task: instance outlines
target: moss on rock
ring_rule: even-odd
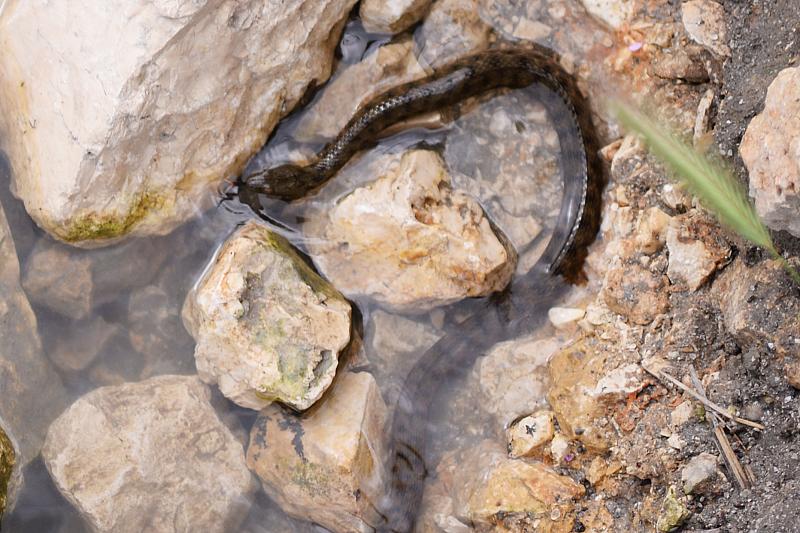
[[[10,440],[3,430],[0,428],[0,518],[4,512],[7,504],[9,484],[16,461],[16,454],[13,446]]]

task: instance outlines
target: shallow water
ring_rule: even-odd
[[[3,180],[3,206],[8,214],[24,274],[33,254],[39,249],[58,249],[69,257],[89,258],[96,266],[95,282],[103,287],[102,302],[81,318],[71,318],[32,300],[46,354],[55,361],[73,399],[99,386],[142,379],[163,373],[193,374],[193,341],[181,324],[180,312],[185,296],[221,242],[244,221],[255,216],[248,208],[229,200],[167,236],[123,244],[113,250],[79,251],[56,243],[37,228],[7,191],[8,175]],[[336,181],[311,200],[291,205],[269,200],[264,206],[273,224],[301,249],[306,249],[299,226],[316,212],[323,211],[350,189],[375,177],[365,170],[379,153],[399,151],[423,143],[441,152],[454,176],[454,186],[476,196],[497,225],[508,235],[520,253],[518,276],[528,271],[545,245],[557,215],[561,192],[557,139],[549,123],[548,112],[558,113],[560,103],[547,92],[533,88],[485,99],[449,125],[434,131],[411,130],[383,140],[375,149],[356,158]],[[405,316],[382,309],[369,299],[354,299],[362,318],[363,353],[388,405],[392,405],[409,369],[426,348],[426,343],[408,344],[403,332],[430,339],[459,332],[459,322],[478,308],[475,301],[467,301],[419,315]],[[432,426],[431,447],[435,455],[476,443],[486,437],[504,442],[497,422],[486,408],[475,374],[461,382],[443,384],[443,397],[448,399]],[[79,532],[87,530],[79,516],[59,494],[39,459],[25,469],[25,484],[14,509],[3,519],[3,532],[42,531]],[[321,531],[320,527],[287,518],[259,491],[242,532]],[[302,111],[285,120],[262,152],[250,163],[252,168],[275,164],[318,147],[295,142],[293,129],[302,118]],[[357,22],[350,23],[342,39],[339,72],[374,50],[387,39],[364,33]],[[226,409],[248,429],[257,414],[223,400]],[[82,369],[77,351],[87,349],[87,344],[102,343],[97,357]],[[95,342],[93,328],[101,321],[115,326],[114,331]],[[494,9],[521,9],[501,2]],[[544,336],[554,334],[548,329],[529,333]]]

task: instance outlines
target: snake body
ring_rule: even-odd
[[[563,199],[554,231],[546,248],[536,265],[507,291],[503,306],[487,303],[460,327],[458,334],[445,336],[420,357],[406,379],[392,419],[390,465],[393,484],[385,501],[376,503],[381,519],[374,527],[381,532],[405,532],[413,529],[427,474],[425,450],[429,412],[437,403],[437,393],[442,383],[458,378],[471,368],[476,357],[499,340],[494,336],[486,335],[486,331],[501,331],[509,337],[532,328],[566,286],[554,274],[573,276],[580,268],[586,247],[594,238],[599,223],[602,170],[589,106],[572,77],[561,66],[557,54],[537,44],[523,48],[490,50],[471,55],[439,68],[426,78],[396,87],[376,97],[360,108],[336,138],[325,146],[314,161],[304,166],[287,164],[248,175],[240,182],[239,198],[259,212],[258,194],[289,200],[300,199],[322,186],[357,152],[374,145],[381,131],[392,125],[420,114],[437,110],[498,88],[523,88],[537,82],[557,93],[566,104],[568,112],[550,116],[560,141],[563,182]]]

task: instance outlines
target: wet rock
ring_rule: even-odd
[[[128,305],[128,335],[130,343],[134,350],[143,356],[146,376],[170,373],[186,373],[193,370],[193,356],[194,342],[182,324],[178,306],[162,288],[154,285],[149,285],[132,293]]]
[[[425,71],[415,57],[413,40],[406,39],[399,42],[388,44],[380,47],[359,62],[347,68],[326,86],[325,91],[303,117],[293,133],[298,140],[307,141],[334,138],[362,104],[388,89],[425,76]],[[362,12],[366,4],[362,2]]]
[[[194,376],[160,376],[146,381],[96,389],[78,400],[59,417],[50,428],[43,451],[45,463],[58,489],[78,509],[94,531],[134,532],[145,531],[232,531],[245,515],[249,494],[254,488],[253,479],[246,466],[242,445],[219,419],[210,402],[211,390]]]
[[[363,0],[359,12],[364,27],[367,31],[381,33],[398,33],[404,31],[423,18],[433,0]]]
[[[310,407],[329,386],[335,374],[339,355],[350,341],[351,307],[344,297],[310,268],[286,240],[258,222],[250,221],[234,233],[220,248],[200,281],[187,297],[183,312],[184,323],[197,342],[195,356],[198,373],[205,382],[217,383],[223,395],[245,408],[260,409],[274,401],[280,401],[300,410]]]
[[[670,486],[662,503],[662,507],[656,523],[656,528],[659,532],[668,533],[676,530],[692,515],[685,504],[676,494],[675,488]]]
[[[609,309],[625,317],[635,324],[647,325],[658,316],[667,312],[669,308],[668,281],[666,277],[649,269],[644,267],[638,263],[627,263],[618,268],[613,268],[607,273],[602,291],[602,296]]]
[[[681,480],[683,484],[683,490],[685,494],[699,493],[707,491],[717,477],[717,456],[704,452],[691,459],[681,473]]]
[[[58,368],[66,372],[78,372],[87,368],[105,349],[115,336],[123,335],[123,329],[120,325],[108,322],[98,315],[77,323],[71,323],[65,326],[56,343],[49,351],[48,356]]]
[[[429,150],[414,150],[401,155],[390,155],[378,160],[384,170],[377,180],[346,195],[329,211],[311,219],[304,227],[307,234],[315,237],[308,245],[318,269],[340,290],[348,296],[364,295],[398,311],[418,313],[468,297],[487,295],[505,287],[514,271],[516,254],[502,236],[497,236],[480,206],[473,198],[450,188],[450,178],[440,157]]]
[[[671,217],[655,206],[643,212],[638,222],[635,237],[635,241],[638,248],[643,252],[647,254],[652,254],[657,252],[663,247],[666,242],[666,236]]]
[[[484,398],[484,406],[505,427],[513,420],[532,412],[542,405],[544,398],[545,366],[549,358],[560,347],[560,343],[555,339],[550,338],[540,339],[523,338],[499,343],[485,356],[480,358],[475,366],[481,392]]]
[[[629,19],[633,13],[634,3],[632,0],[582,0],[583,5],[590,14],[602,21],[612,28],[617,29]]]
[[[37,223],[59,239],[90,247],[131,234],[163,234],[196,213],[199,205],[210,205],[216,185],[222,177],[239,175],[245,161],[263,144],[275,124],[303,97],[309,84],[323,81],[329,76],[336,37],[356,0],[303,0],[289,3],[195,2],[142,0],[98,4],[94,9],[76,10],[70,0],[49,1],[6,5],[0,18],[2,55],[0,85],[0,127],[14,171],[15,191]],[[198,57],[211,68],[197,69]],[[63,27],[73,27],[76,31],[62,32]]]
[[[512,424],[506,432],[508,443],[508,452],[510,457],[515,458],[533,456],[545,445],[552,440],[555,434],[555,430],[553,422],[553,413],[548,410],[542,410],[527,416]]]
[[[7,507],[13,504],[13,496],[15,482],[14,477],[19,470],[15,469],[16,463],[16,451],[12,443],[4,431],[0,426],[0,520]]]
[[[687,34],[696,42],[717,55],[725,57],[730,55],[730,50],[727,43],[727,33],[724,8],[718,3],[712,0],[689,0],[681,5],[682,21]]]
[[[492,442],[484,442],[467,451],[458,463],[472,466],[455,470],[453,482],[454,513],[463,523],[474,524],[477,530],[534,531],[571,531],[575,517],[575,501],[585,493],[583,487],[569,478],[558,474],[541,463],[510,458]]]
[[[615,403],[640,389],[643,385],[643,374],[638,364],[623,364],[613,345],[594,336],[587,336],[563,348],[550,358],[547,364],[552,383],[546,397],[558,421],[560,430],[570,438],[580,441],[588,448],[600,451],[607,450],[615,436],[606,416]]]
[[[372,531],[370,524],[377,523],[376,509],[388,480],[384,467],[386,457],[385,440],[386,409],[374,379],[370,374],[345,372],[335,383],[324,402],[301,418],[274,405],[262,411],[252,428],[247,453],[248,466],[261,478],[264,490],[286,513],[298,518],[315,522],[333,531]]]
[[[423,63],[432,66],[444,64],[458,57],[487,48],[489,45],[492,32],[491,26],[484,22],[479,15],[479,0],[437,0],[432,6],[415,38],[419,39],[421,53],[420,58]]]
[[[0,206],[0,340],[0,426],[14,444],[17,451],[16,462],[20,469],[38,455],[50,423],[67,404],[67,397],[62,382],[43,352],[36,317],[20,285],[20,271],[14,243],[4,211]]]
[[[156,275],[171,252],[162,239],[138,239],[113,247],[92,251],[78,250],[47,239],[40,239],[35,246],[25,264],[23,286],[33,302],[72,319],[83,319],[97,306],[117,300],[122,292],[149,283]]]
[[[555,327],[558,329],[566,329],[573,325],[584,317],[586,313],[585,309],[575,308],[569,308],[555,307],[548,310],[548,317],[551,323]]]
[[[800,314],[800,301],[795,284],[777,261],[763,261],[752,267],[747,266],[738,258],[715,283],[713,289],[718,300],[726,328],[745,353],[751,348],[758,350],[765,350],[797,359],[800,358],[800,343],[798,343],[797,319]]]
[[[692,213],[671,218],[666,234],[666,242],[669,253],[668,275],[672,283],[683,289],[696,290],[721,266],[728,261],[730,254],[730,246],[722,235],[717,225],[710,222],[701,216]]]
[[[750,195],[754,198],[757,211],[767,225],[776,230],[786,230],[800,237],[800,219],[797,215],[800,203],[800,68],[788,68],[779,73],[768,89],[763,112],[750,121],[740,146],[740,153],[749,172],[750,182]]]

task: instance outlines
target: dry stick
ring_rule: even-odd
[[[686,393],[690,395],[698,401],[702,403],[708,408],[716,412],[722,416],[734,421],[740,424],[748,426],[763,432],[766,427],[761,424],[733,415],[721,406],[703,397],[692,389],[670,375],[663,371],[657,371],[649,369],[646,366],[642,365],[645,370],[649,373],[660,379],[666,379]]]
[[[735,453],[725,432],[724,426],[718,415],[713,410],[710,413],[718,448],[722,454],[728,468],[733,474],[741,491],[742,490],[751,487],[755,480],[744,470],[741,463]],[[690,374],[693,384],[697,391],[703,398],[707,399],[706,393],[704,388],[698,377],[693,365],[690,365]]]

